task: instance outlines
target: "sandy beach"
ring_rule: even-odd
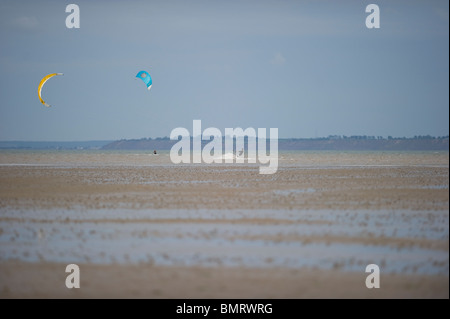
[[[12,263],[0,263],[0,271],[4,277],[1,298],[146,298],[193,299],[228,298],[248,299],[283,298],[290,299],[313,298],[441,298],[448,298],[448,283],[439,276],[403,275],[387,275],[381,277],[381,289],[367,289],[364,284],[367,273],[345,273],[337,271],[281,269],[260,269],[217,267],[162,267],[147,265],[106,265],[80,264],[81,282],[81,289],[67,289],[64,284],[67,275],[64,271],[66,264],[42,263],[35,264],[10,262]]]
[[[449,204],[449,153],[309,153],[281,154],[279,171],[272,175],[260,175],[255,165],[172,165],[166,153],[156,157],[143,153],[87,153],[3,152],[0,156],[0,298],[448,298]],[[79,264],[81,273],[81,289],[65,288],[65,266],[70,263]],[[380,266],[381,286],[378,290],[365,287],[365,266],[371,262]]]

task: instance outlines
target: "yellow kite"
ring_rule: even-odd
[[[45,105],[46,107],[50,107],[51,105],[48,104],[42,99],[41,94],[42,88],[45,83],[52,77],[58,75],[63,75],[63,73],[53,73],[45,76],[40,82],[38,88],[38,95],[41,103]]]

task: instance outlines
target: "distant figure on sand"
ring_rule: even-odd
[[[154,149],[153,154],[157,154],[157,151],[155,150]]]

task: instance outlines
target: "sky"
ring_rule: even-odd
[[[215,127],[224,132],[225,128],[278,128],[279,138],[309,138],[333,135],[363,135],[405,137],[420,135],[447,136],[449,131],[449,1],[356,0],[350,1],[127,1],[39,1],[1,0],[0,8],[0,141],[59,141],[112,140],[169,136],[173,128],[184,127],[192,133],[193,120],[202,120],[202,128]],[[66,5],[76,3],[80,9],[80,29],[66,28]],[[380,28],[367,29],[365,6],[376,3],[380,10]],[[53,106],[48,108],[40,103],[37,93],[38,84],[45,75],[58,72],[65,75],[49,79],[42,91],[43,99]],[[142,81],[135,77],[140,70],[147,70],[154,80],[149,92]]]

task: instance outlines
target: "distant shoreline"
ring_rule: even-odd
[[[362,151],[428,151],[449,151],[449,136],[443,137],[420,136],[412,138],[395,138],[391,137],[387,138],[368,136],[353,136],[349,137],[335,136],[331,136],[324,138],[281,138],[278,142],[278,150],[307,150]],[[99,141],[45,142],[21,141],[0,141],[0,149],[9,149],[62,150],[93,150],[97,149],[106,150],[170,150],[177,141],[165,137],[163,138],[157,138],[127,139],[114,141],[110,140]],[[210,141],[202,141],[202,145],[206,144]]]
[[[333,136],[325,138],[310,138],[306,139],[298,138],[284,138],[278,140],[278,150],[326,150],[345,151],[354,150],[358,151],[373,150],[386,150],[401,151],[403,150],[418,151],[433,150],[431,151],[444,150],[449,151],[449,137],[437,137],[395,138],[390,137],[386,139],[362,136],[346,137]],[[159,138],[157,139],[136,139],[115,141],[102,147],[102,149],[113,150],[170,150],[176,142],[167,138]],[[202,145],[206,144],[210,141],[202,141]]]

